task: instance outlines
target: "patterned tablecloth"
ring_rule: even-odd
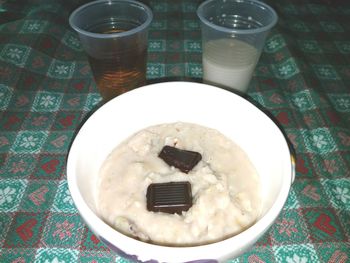
[[[76,34],[70,29],[67,20],[69,14],[79,2],[32,0],[28,1],[0,1],[0,262],[41,262],[45,263],[82,262],[129,262],[108,250],[85,226],[72,202],[67,186],[65,164],[68,147],[79,124],[86,115],[91,112],[100,100],[89,66]],[[269,3],[276,9],[280,20],[269,36],[249,89],[249,96],[278,119],[295,148],[297,160],[295,181],[284,209],[271,229],[248,253],[229,262],[280,262],[295,263],[318,262],[350,262],[350,10],[350,5],[346,2],[321,0],[317,1],[300,1],[280,0]],[[149,0],[155,15],[149,37],[148,78],[160,80],[164,77],[195,78],[200,79],[202,75],[200,29],[195,13],[199,0]]]

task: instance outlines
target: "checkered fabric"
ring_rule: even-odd
[[[71,11],[81,3],[77,1],[32,0],[24,1],[4,1],[0,2],[0,262],[68,263],[73,262],[130,262],[110,251],[85,225],[73,204],[67,186],[65,164],[68,148],[77,128],[85,116],[95,109],[101,99],[97,91],[87,60],[76,35],[69,26],[67,19]],[[275,116],[295,148],[296,154],[296,178],[284,209],[266,235],[247,253],[228,262],[280,262],[295,263],[318,262],[350,262],[350,22],[350,5],[347,1],[277,0],[268,2],[278,13],[280,20],[269,36],[250,85],[248,94],[257,104]],[[149,34],[148,79],[161,81],[168,77],[201,79],[202,74],[200,28],[195,12],[200,1],[190,0],[149,0],[155,16]]]

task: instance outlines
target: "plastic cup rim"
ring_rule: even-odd
[[[271,22],[268,24],[264,26],[256,28],[250,29],[239,29],[229,28],[217,25],[211,22],[202,15],[203,10],[204,6],[208,5],[210,3],[219,0],[207,0],[202,3],[202,5],[201,3],[197,9],[197,15],[201,21],[201,22],[210,27],[218,31],[226,33],[243,34],[254,34],[259,33],[266,32],[272,28],[277,22],[278,18],[277,14],[274,9],[265,3],[255,0],[227,0],[225,1],[231,2],[244,3],[242,2],[249,3],[253,3],[270,11],[273,17]]]
[[[78,33],[92,38],[101,39],[110,39],[118,37],[122,37],[129,36],[142,31],[149,26],[153,18],[153,14],[150,8],[146,5],[140,2],[133,0],[95,0],[97,1],[90,2],[80,6],[72,12],[69,18],[69,23],[72,28]],[[106,34],[102,33],[97,33],[91,32],[75,25],[73,22],[74,17],[80,12],[84,10],[82,9],[88,8],[94,5],[98,5],[106,3],[110,5],[117,2],[124,2],[132,4],[137,5],[143,8],[147,14],[147,18],[145,22],[138,26],[130,30],[122,32]]]

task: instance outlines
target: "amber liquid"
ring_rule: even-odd
[[[104,100],[107,101],[127,91],[145,85],[146,81],[146,73],[147,51],[146,46],[136,43],[130,43],[129,47],[121,48],[121,52],[115,54],[109,58],[100,59],[89,56],[88,57],[89,62],[97,85],[100,93]],[[118,26],[114,25],[103,25],[91,31],[95,32],[108,34],[126,31],[136,26],[134,25],[126,25]]]

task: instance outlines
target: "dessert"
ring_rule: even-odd
[[[253,224],[259,218],[261,203],[259,178],[255,169],[245,152],[230,139],[217,130],[191,123],[177,122],[156,125],[144,129],[132,135],[116,147],[107,158],[100,169],[96,200],[98,213],[101,218],[115,229],[131,237],[147,242],[164,245],[177,246],[188,246],[205,244],[225,239],[239,233]],[[172,194],[168,191],[175,188],[177,192]],[[180,206],[179,210],[173,209],[176,204]],[[165,204],[166,208],[159,208]]]

